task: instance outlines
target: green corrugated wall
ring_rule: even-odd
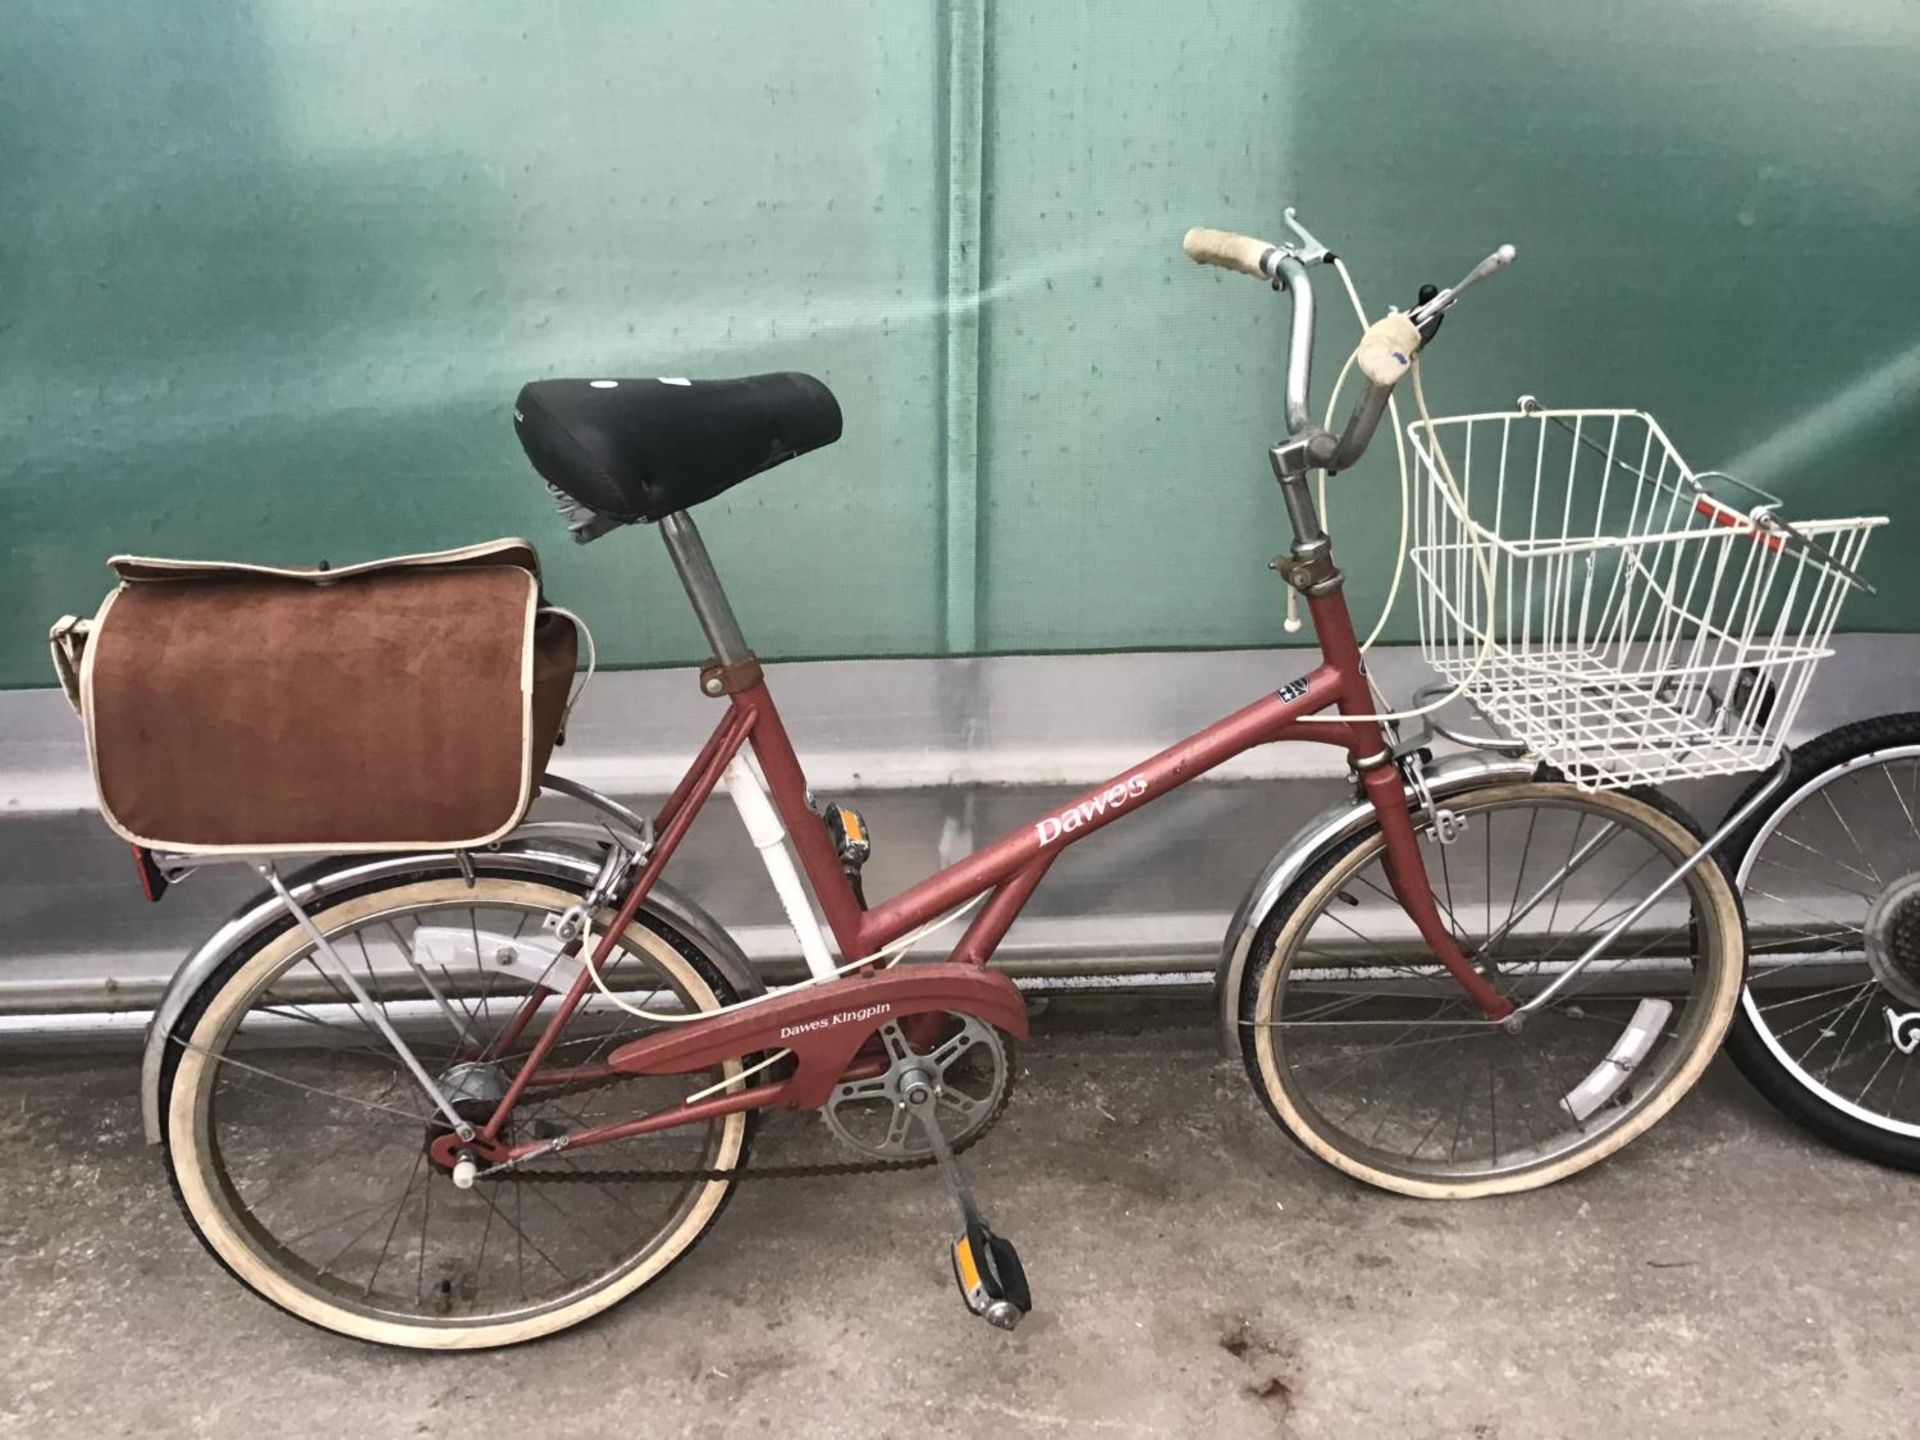
[[[1375,309],[1456,275],[1501,239],[1519,244],[1521,263],[1457,312],[1430,356],[1436,406],[1501,405],[1525,390],[1557,403],[1646,405],[1689,456],[1783,490],[1798,512],[1887,510],[1899,521],[1871,557],[1883,594],[1851,609],[1854,627],[1920,629],[1920,570],[1904,564],[1920,435],[1920,10],[1903,0],[1535,3],[858,3],[356,3],[352,0],[15,0],[0,37],[0,684],[43,684],[45,622],[98,601],[112,550],[337,562],[515,532],[543,543],[554,593],[593,617],[604,655],[622,664],[694,659],[701,646],[656,543],[631,531],[574,550],[513,443],[507,405],[522,380],[548,374],[725,374],[802,367],[829,380],[847,412],[844,442],[731,492],[700,515],[752,640],[776,656],[1240,645],[1276,642],[1282,592],[1262,567],[1281,540],[1281,510],[1262,455],[1278,424],[1284,302],[1178,256],[1180,232],[1198,222],[1275,234],[1287,202],[1348,259]],[[1381,454],[1336,483],[1333,522],[1363,616],[1378,606],[1393,539],[1390,468]],[[1353,336],[1329,283],[1317,397]]]

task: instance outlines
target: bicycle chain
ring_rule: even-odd
[[[666,1182],[758,1179],[801,1179],[867,1175],[926,1169],[938,1163],[931,1152],[925,1156],[911,1159],[820,1162],[776,1166],[715,1168],[697,1167],[536,1171],[517,1166],[488,1178],[530,1183],[603,1184],[614,1182]],[[955,1155],[966,1152],[996,1126],[1010,1101],[1016,1085],[1017,1065],[1009,1052],[1005,1085],[997,1102],[984,1124],[963,1142],[952,1149]],[[600,1088],[619,1081],[595,1079],[574,1082],[542,1092],[541,1099]],[[566,1155],[564,1148],[550,1155]],[[530,1161],[549,1157],[533,1156]]]

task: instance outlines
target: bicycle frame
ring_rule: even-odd
[[[839,952],[848,975],[821,978],[773,1000],[668,1028],[616,1049],[601,1066],[546,1069],[552,1047],[593,986],[585,970],[566,991],[490,1119],[466,1147],[495,1164],[530,1159],[553,1148],[551,1141],[506,1145],[500,1134],[526,1088],[637,1073],[685,1073],[760,1052],[805,1052],[805,1062],[784,1080],[700,1095],[677,1107],[569,1135],[567,1148],[579,1148],[761,1107],[814,1108],[837,1080],[861,1076],[855,1053],[871,1027],[846,1026],[858,1037],[838,1046],[793,1024],[797,1014],[855,1006],[882,979],[895,1013],[943,1011],[970,1005],[1007,1028],[1024,1032],[1024,1014],[1010,981],[982,969],[1060,852],[1254,746],[1287,739],[1343,747],[1383,830],[1386,872],[1394,894],[1437,958],[1492,1021],[1515,1009],[1474,967],[1441,917],[1419,850],[1416,830],[1386,733],[1371,716],[1373,701],[1345,597],[1337,585],[1306,597],[1323,657],[1313,670],[873,907],[862,908],[821,820],[809,806],[804,773],[756,659],[746,651],[697,532],[683,514],[662,527],[717,658],[702,674],[704,691],[728,696],[728,709],[653,822],[657,839],[591,954],[594,967],[606,961],[735,757],[750,749]],[[944,964],[875,971],[861,965],[916,928],[991,891]],[[551,992],[535,990],[494,1045],[496,1054],[515,1046]],[[449,1135],[436,1146],[448,1159],[464,1142]],[[1308,722],[1305,717],[1331,711],[1349,719]]]
[[[654,821],[657,839],[586,966],[568,990],[483,1130],[435,1142],[435,1158],[449,1164],[463,1142],[492,1164],[513,1163],[562,1146],[580,1147],[764,1106],[817,1108],[841,1079],[863,1078],[862,1049],[884,1014],[923,1028],[958,1010],[1025,1035],[1025,1011],[1015,987],[985,964],[1061,851],[1256,745],[1289,740],[1342,746],[1380,825],[1389,887],[1435,956],[1490,1021],[1503,1021],[1516,1009],[1475,968],[1445,923],[1429,882],[1389,736],[1378,721],[1337,567],[1306,482],[1309,471],[1346,469],[1363,453],[1424,333],[1459,295],[1513,259],[1504,246],[1450,290],[1431,297],[1413,314],[1378,321],[1363,341],[1365,389],[1341,435],[1314,425],[1309,401],[1314,299],[1306,267],[1332,258],[1288,209],[1284,219],[1296,238],[1282,246],[1216,232],[1192,231],[1182,244],[1190,258],[1255,276],[1292,296],[1286,408],[1289,437],[1269,452],[1293,531],[1293,546],[1277,567],[1307,601],[1322,653],[1315,669],[869,910],[863,906],[809,800],[803,772],[754,654],[748,649],[699,533],[685,511],[666,515],[658,525],[714,658],[700,674],[704,694],[729,697],[729,709]],[[602,1066],[545,1070],[557,1038],[723,775],[787,910],[814,976],[805,986],[657,1032],[616,1048]],[[502,1127],[527,1086],[626,1074],[686,1074],[764,1052],[795,1058],[787,1077],[745,1088],[732,1077],[665,1111],[547,1141],[504,1145]],[[950,910],[984,895],[988,897],[943,964],[874,969],[887,947]],[[843,962],[834,967],[784,846],[789,837]],[[492,1053],[515,1045],[549,993],[536,988]],[[736,764],[743,747],[751,750],[772,800]]]

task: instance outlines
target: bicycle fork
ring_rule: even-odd
[[[1436,958],[1491,1021],[1503,1021],[1516,1012],[1516,1003],[1501,994],[1474,965],[1443,918],[1422,857],[1397,765],[1385,760],[1361,772],[1361,782],[1379,818],[1384,842],[1384,866],[1391,889]]]
[[[1344,596],[1344,577],[1333,559],[1330,536],[1321,528],[1303,472],[1289,472],[1276,446],[1274,464],[1295,536],[1290,552],[1273,563],[1288,585],[1305,597],[1324,658],[1342,677],[1341,713],[1352,718],[1347,725],[1349,754],[1364,792],[1378,816],[1385,848],[1385,870],[1393,893],[1433,953],[1491,1021],[1505,1021],[1517,1007],[1492,986],[1463,951],[1440,911],[1420,851],[1399,767],[1393,760],[1390,730],[1381,722],[1367,719],[1374,699],[1365,677],[1364,662]]]

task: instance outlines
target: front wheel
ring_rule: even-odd
[[[660,1277],[717,1219],[733,1181],[698,1173],[744,1165],[749,1127],[742,1114],[534,1161],[459,1189],[432,1152],[449,1127],[372,1015],[399,1034],[467,1122],[488,1118],[556,1006],[568,964],[541,923],[580,898],[565,881],[485,873],[421,872],[333,896],[312,917],[372,1004],[363,1004],[292,919],[260,945],[229,960],[197,992],[174,1028],[161,1090],[165,1159],[183,1209],[200,1239],[233,1275],[275,1305],[318,1326],[367,1341],[425,1349],[471,1349],[526,1341],[581,1322]],[[732,1061],[708,1074],[661,1078],[603,1077],[528,1089],[509,1119],[509,1142],[554,1137],[662,1108],[740,1074]],[[655,1013],[713,1011],[736,998],[715,967],[666,921],[642,914],[624,934],[602,970],[611,989]],[[555,1045],[547,1066],[587,1073],[617,1045],[655,1028],[591,996]],[[529,1003],[538,1006],[527,1027],[514,1022]]]
[[[1372,1185],[1423,1198],[1466,1198],[1528,1190],[1568,1176],[1608,1156],[1656,1123],[1698,1079],[1724,1035],[1740,994],[1745,950],[1739,904],[1720,866],[1703,862],[1625,930],[1516,1029],[1491,1022],[1429,951],[1393,896],[1384,871],[1384,843],[1377,824],[1324,852],[1275,905],[1256,935],[1242,994],[1247,1064],[1256,1089],[1277,1121],[1314,1155]],[[1516,1003],[1541,992],[1700,847],[1699,836],[1679,812],[1648,791],[1584,793],[1568,783],[1532,782],[1490,787],[1447,802],[1465,829],[1451,845],[1421,834],[1422,857],[1444,918],[1476,967]]]

